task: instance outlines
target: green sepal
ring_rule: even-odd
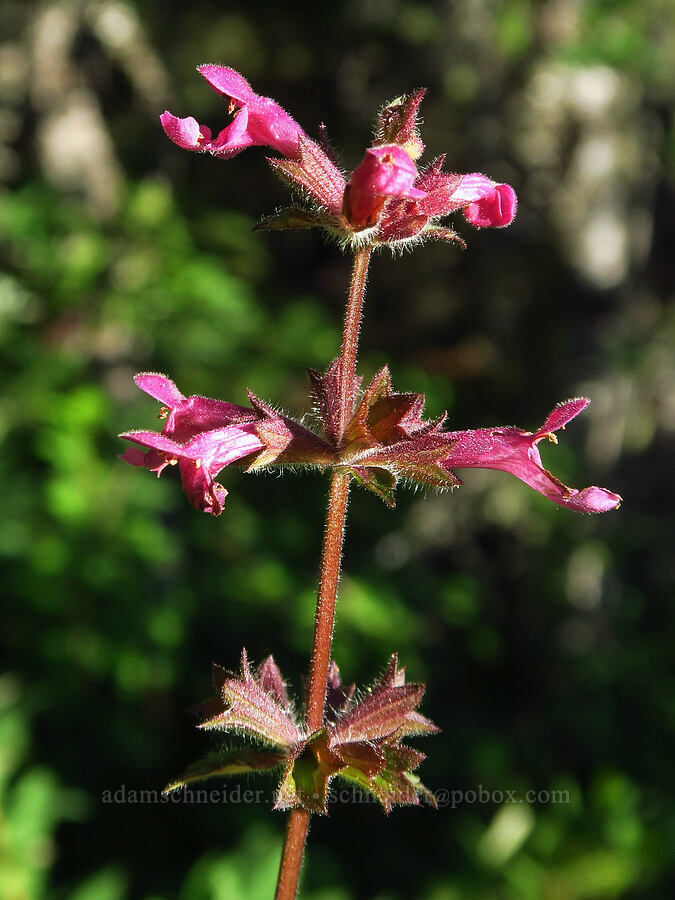
[[[324,465],[329,464],[333,461],[334,453],[329,444],[318,436],[297,422],[284,416],[272,407],[265,403],[249,390],[248,394],[250,402],[259,417],[255,427],[258,436],[264,444],[263,448],[259,451],[246,469],[246,473],[252,473],[271,465],[289,463],[293,464]]]
[[[425,240],[437,240],[457,244],[466,251],[467,247],[466,242],[453,230],[449,228],[435,225],[430,225],[423,230],[420,236]]]
[[[188,767],[184,774],[164,788],[163,794],[168,794],[189,784],[206,780],[215,777],[262,771],[276,768],[284,763],[286,756],[283,752],[251,748],[228,749],[218,753],[214,753]]]
[[[341,770],[345,765],[340,756],[328,747],[328,732],[323,729],[310,736],[296,757],[288,765],[278,791],[275,809],[284,809],[301,807],[310,812],[326,814],[328,786],[331,778]]]
[[[375,743],[363,741],[355,741],[342,744],[333,749],[347,767],[356,769],[369,778],[379,775],[386,766],[386,757],[384,751]]]
[[[368,490],[376,494],[390,508],[395,508],[395,498],[394,493],[397,479],[395,475],[386,469],[378,467],[356,466],[347,469],[356,482]]]
[[[412,805],[419,805],[421,797],[431,805],[436,806],[435,797],[422,783],[419,777],[412,770],[424,756],[412,750],[414,757],[409,757],[407,752],[411,749],[398,745],[383,748],[386,763],[378,774],[369,776],[356,767],[349,766],[340,771],[339,777],[357,785],[377,799],[382,805],[386,813],[390,812],[393,806]]]
[[[299,207],[291,207],[281,210],[273,215],[264,218],[254,227],[253,231],[281,231],[303,229],[317,227],[321,227],[321,223],[317,219],[314,213]]]
[[[419,89],[409,94],[398,97],[388,103],[381,109],[376,126],[374,145],[378,145],[394,143],[402,147],[408,152],[412,159],[416,159],[422,154],[424,147],[418,132],[419,107],[427,89]]]
[[[345,431],[345,445],[341,456],[346,459],[363,449],[367,449],[375,445],[389,445],[397,442],[413,433],[429,429],[429,424],[420,418],[424,405],[424,395],[415,393],[397,393],[393,391],[388,366],[384,366],[375,376],[364,392]]]

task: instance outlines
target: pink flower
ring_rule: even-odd
[[[258,95],[252,90],[246,79],[234,70],[223,66],[207,64],[197,68],[213,89],[229,100],[229,112],[233,114],[233,120],[212,140],[210,129],[199,124],[193,117],[179,118],[166,111],[160,118],[163,128],[172,141],[182,148],[210,153],[219,157],[231,157],[250,146],[270,146],[287,158],[296,159],[299,153],[299,139],[306,136],[301,127],[272,99]]]
[[[485,468],[501,470],[510,473],[558,505],[583,512],[592,513],[604,512],[619,506],[622,497],[604,488],[593,486],[578,490],[566,486],[543,466],[537,444],[545,437],[557,444],[554,432],[561,429],[589,405],[590,399],[576,398],[557,405],[537,432],[531,433],[514,427],[490,428],[444,433],[449,441],[454,441],[450,451],[443,460],[443,467],[448,469],[465,468]]]
[[[345,430],[345,442],[339,457],[342,464],[348,467],[359,484],[375,493],[390,506],[394,507],[394,491],[399,481],[443,489],[453,488],[461,484],[453,470],[464,468],[489,468],[509,472],[558,505],[584,512],[602,512],[618,507],[622,497],[603,488],[592,486],[579,491],[568,487],[543,467],[537,444],[545,437],[557,444],[554,432],[561,429],[587,407],[590,401],[584,398],[569,400],[556,406],[540,429],[534,433],[513,427],[485,428],[453,432],[443,430],[445,415],[433,421],[423,418],[424,394],[394,392],[386,365],[365,389],[351,419]],[[330,397],[333,392],[335,364],[323,375],[312,373],[313,393],[326,435],[334,433],[334,418]]]
[[[406,200],[392,200],[385,204],[379,219],[377,232],[378,238],[382,243],[390,243],[413,238],[427,238],[459,241],[457,235],[447,229],[438,227],[437,220],[459,210],[463,210],[465,218],[472,224],[479,227],[504,227],[512,222],[516,214],[517,202],[515,192],[509,185],[494,182],[486,176],[474,173],[466,175],[441,172],[445,157],[441,156],[420,172],[413,184],[419,193],[416,199]]]
[[[422,198],[426,196],[425,192],[414,187],[414,183],[417,178],[417,167],[407,151],[395,144],[368,148],[362,162],[353,172],[350,184],[345,194],[345,212],[351,224],[356,227],[374,225],[386,198],[394,197],[403,198]]]
[[[397,144],[371,147],[361,164],[357,167],[345,192],[343,214],[350,227],[357,232],[365,228],[372,228],[371,240],[377,244],[394,244],[415,238],[459,240],[454,233],[437,226],[437,220],[462,209],[466,220],[477,227],[504,227],[514,220],[517,204],[515,192],[508,184],[496,183],[486,176],[476,173],[464,175],[442,172],[444,157],[439,157],[420,173],[408,152]]]
[[[369,155],[393,149],[377,147],[367,151],[366,158],[353,174],[351,185],[351,209],[346,209],[345,214],[354,227],[378,224],[378,239],[385,243],[415,237],[434,228],[434,220],[462,209],[468,222],[479,227],[504,227],[512,222],[516,212],[517,202],[514,190],[507,184],[499,184],[480,174],[463,175],[441,172],[444,157],[437,158],[429,167],[418,174],[414,161],[399,147],[396,155],[389,153],[389,172],[383,161],[378,166],[369,160]],[[357,195],[360,201],[357,211],[361,216],[355,215],[354,188],[357,174]],[[383,203],[386,198],[392,198],[387,204]]]
[[[135,447],[128,448],[121,458],[132,465],[149,468],[159,476],[167,465],[178,465],[184,490],[191,504],[196,508],[215,515],[221,514],[227,490],[215,480],[219,472],[227,465],[261,450],[265,445],[256,432],[257,417],[254,411],[233,404],[196,396],[186,398],[166,376],[154,373],[143,373],[135,377],[136,385],[165,405],[160,416],[167,418],[162,434],[150,431],[129,431],[119,436],[148,449],[145,453]]]
[[[465,218],[472,224],[479,227],[504,227],[510,224],[515,216],[517,202],[514,190],[507,184],[497,184],[486,176],[476,173],[461,176],[459,184],[449,197],[450,203],[463,205]]]

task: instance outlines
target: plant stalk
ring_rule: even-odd
[[[306,728],[309,733],[322,728],[332,642],[336,604],[346,520],[350,477],[348,473],[335,470],[331,479],[321,561],[307,701]],[[356,360],[361,317],[371,248],[356,251],[345,318],[340,358],[339,407],[339,441],[341,441],[354,408]],[[289,814],[276,891],[274,900],[295,900],[297,892],[311,813],[303,809],[294,809]]]
[[[340,443],[353,412],[355,390],[354,383],[362,309],[365,293],[368,269],[372,248],[368,247],[355,252],[351,282],[344,325],[340,361],[340,418],[338,439]]]

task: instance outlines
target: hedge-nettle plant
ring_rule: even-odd
[[[309,370],[310,393],[318,424],[316,432],[285,416],[249,392],[247,405],[183,394],[167,375],[139,373],[136,384],[162,404],[163,431],[129,431],[120,436],[134,444],[122,456],[130,465],[147,467],[159,476],[167,466],[178,466],[184,491],[193,507],[216,517],[222,512],[228,491],[215,479],[228,464],[239,463],[250,473],[286,464],[319,468],[331,476],[309,676],[304,704],[293,704],[272,655],[253,670],[243,650],[238,673],[213,666],[217,697],[200,705],[201,728],[233,734],[226,749],[190,767],[167,791],[210,777],[274,769],[281,773],[274,808],[290,811],[276,894],[277,900],[288,900],[296,895],[310,815],[326,813],[328,786],[336,776],[373,795],[388,813],[392,806],[435,802],[415,772],[425,755],[407,745],[407,739],[438,731],[418,710],[425,685],[408,683],[394,653],[380,679],[366,692],[342,684],[337,664],[331,660],[331,645],[349,488],[354,481],[393,507],[399,480],[443,490],[461,485],[456,469],[481,467],[507,471],[558,505],[590,514],[617,508],[621,497],[601,487],[569,488],[543,467],[537,446],[544,438],[557,443],[556,433],[587,407],[589,400],[578,398],[559,403],[536,432],[508,426],[451,432],[444,427],[445,417],[424,419],[424,395],[395,391],[386,365],[363,390],[356,374],[357,345],[369,260],[375,247],[398,249],[433,239],[465,246],[465,242],[443,219],[460,210],[473,227],[505,227],[517,212],[515,190],[482,174],[445,173],[443,156],[418,169],[417,161],[424,149],[418,130],[418,111],[425,92],[421,89],[386,104],[378,115],[374,139],[357,168],[348,176],[336,163],[324,134],[315,142],[274,100],[257,95],[240,73],[218,65],[202,65],[198,71],[227,102],[232,121],[216,135],[191,117],[179,118],[167,111],[160,118],[167,135],[180,147],[228,160],[250,146],[267,146],[282,156],[267,159],[271,167],[292,189],[297,203],[264,219],[257,228],[270,231],[319,227],[353,255],[353,272],[347,301],[341,352],[322,372]]]

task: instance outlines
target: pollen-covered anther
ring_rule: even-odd
[[[202,460],[200,459],[196,459],[195,462],[195,468],[200,469],[202,465]]]
[[[158,414],[158,419],[163,420],[167,418],[171,411],[169,407],[163,406]]]
[[[549,432],[544,435],[544,436],[547,440],[556,445],[558,445],[558,440],[557,436],[553,433]]]

